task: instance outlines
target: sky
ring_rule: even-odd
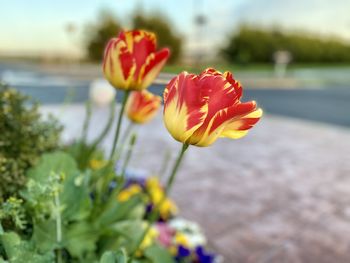
[[[350,41],[350,0],[214,0],[0,0],[1,4],[0,13],[1,20],[0,27],[0,54],[38,54],[42,55],[59,54],[82,54],[82,41],[84,29],[88,23],[97,20],[99,12],[104,9],[113,12],[126,27],[130,24],[130,18],[134,11],[141,8],[147,13],[162,12],[167,16],[173,25],[173,29],[184,37],[187,51],[191,52],[200,45],[209,50],[216,49],[224,45],[228,34],[237,28],[242,23],[256,24],[264,26],[275,26],[288,29],[309,31],[318,34],[332,35],[346,39]],[[194,16],[200,13],[207,17],[207,22],[200,34],[194,25]],[[74,24],[78,31],[69,35],[66,29],[68,24]]]

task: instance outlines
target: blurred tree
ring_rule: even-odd
[[[121,24],[118,21],[109,11],[102,11],[99,16],[98,23],[86,25],[86,46],[87,58],[92,61],[102,61],[104,49],[109,39],[117,35],[122,28]],[[132,19],[132,27],[134,28],[143,29],[155,32],[157,35],[158,43],[158,47],[169,47],[171,50],[170,62],[174,62],[178,60],[181,55],[182,39],[174,33],[170,24],[164,16],[156,14],[148,16],[143,15],[140,11],[136,11]]]
[[[222,50],[222,54],[226,57],[228,61],[236,63],[248,63],[253,62],[264,63],[271,62],[273,58],[273,54],[277,51],[281,50],[285,50],[290,52],[295,62],[300,63],[320,63],[324,62],[331,63],[335,63],[350,62],[350,44],[347,44],[339,40],[332,38],[325,39],[304,33],[286,33],[279,30],[264,30],[257,28],[242,26],[239,31],[230,35],[228,43]]]
[[[102,61],[104,49],[109,39],[117,35],[121,28],[121,27],[116,18],[110,13],[106,11],[102,11],[99,16],[98,23],[94,25],[91,24],[87,26],[86,31],[87,38],[86,41],[86,46],[87,58],[92,61]]]
[[[154,32],[157,34],[158,43],[158,47],[162,48],[163,47],[169,47],[171,51],[171,55],[169,61],[170,62],[175,62],[180,58],[182,49],[182,41],[181,37],[177,35],[172,29],[172,27],[169,22],[164,16],[157,14],[146,16],[137,11],[133,18],[132,24],[134,29],[135,28],[143,29]]]

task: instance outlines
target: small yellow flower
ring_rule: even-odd
[[[147,179],[146,184],[147,191],[149,192],[151,199],[152,203],[153,203],[156,205],[162,200],[164,195],[164,191],[157,177],[151,177]]]
[[[180,245],[185,247],[189,247],[189,243],[187,237],[183,234],[179,232],[177,233],[176,233],[175,237],[175,241],[177,245]]]
[[[163,200],[165,194],[164,190],[158,178],[156,177],[151,177],[147,179],[146,183],[146,187],[151,199],[151,202],[156,206],[157,206],[163,201],[162,205],[159,207],[159,211],[162,218],[165,219],[169,218],[171,214],[176,214],[177,210],[177,208],[175,204],[171,199],[167,198],[164,199],[166,200]]]
[[[164,193],[162,189],[158,188],[156,188],[152,189],[149,193],[150,194],[152,203],[155,203],[153,204],[158,205],[161,201],[163,199]]]
[[[150,229],[145,237],[142,242],[140,246],[140,250],[144,250],[145,249],[151,245],[152,245],[154,241],[158,236],[159,234],[155,227],[150,228]]]
[[[159,181],[158,177],[154,176],[152,176],[148,178],[146,182],[146,185],[147,189],[161,188],[161,185]]]
[[[98,170],[105,166],[106,162],[107,161],[95,159],[91,159],[93,160],[90,160],[89,165],[92,170]]]
[[[124,202],[128,200],[133,196],[137,194],[142,192],[142,189],[139,185],[135,184],[134,184],[129,187],[125,189],[119,193],[117,198],[119,202]]]
[[[159,210],[160,210],[160,214],[163,219],[167,219],[172,215],[176,214],[178,210],[176,204],[171,200],[167,198],[165,201],[164,199],[164,201]]]
[[[158,230],[154,227],[151,227],[148,232],[146,236],[144,238],[137,252],[136,253],[137,256],[140,257],[142,256],[142,252],[148,247],[151,246],[159,235],[159,234]],[[146,228],[147,227],[145,223],[144,228]]]

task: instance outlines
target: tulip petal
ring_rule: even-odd
[[[118,38],[122,39],[126,43],[129,50],[133,54],[135,50],[141,54],[145,52],[148,54],[154,52],[156,49],[156,37],[154,33],[142,30],[135,30],[131,31],[123,31],[119,34]],[[143,57],[146,58],[145,54]]]
[[[220,137],[224,137],[234,139],[238,139],[244,136],[248,133],[248,130],[254,126],[260,119],[263,113],[262,109],[259,108],[239,118],[231,120],[225,127],[223,131],[220,136]]]
[[[210,120],[206,119],[202,126],[197,130],[193,134],[189,140],[189,143],[199,146],[209,146],[214,142],[220,137],[228,137],[233,139],[237,139],[242,137],[247,134],[248,130],[259,120],[262,114],[262,109],[256,109],[256,103],[253,101],[245,103],[239,103],[232,106],[228,108],[218,111]]]
[[[147,88],[157,76],[164,65],[169,55],[169,50],[166,48],[156,53],[156,37],[154,33],[142,30],[136,30],[132,31],[122,31],[117,38],[113,38],[108,44],[105,50],[103,69],[105,76],[112,85],[116,88],[132,90],[141,90]]]
[[[232,86],[235,90],[235,92],[237,95],[237,99],[240,100],[242,96],[242,87],[239,81],[235,80],[233,77],[232,73],[226,71],[223,75],[226,79]]]
[[[141,70],[139,79],[140,83],[140,89],[144,89],[151,85],[152,83],[159,74],[166,62],[170,54],[170,53],[169,49],[165,48],[161,50],[148,56],[146,62],[143,66]]]
[[[128,50],[125,42],[120,39],[114,38],[109,41],[107,45],[105,50],[104,59],[103,70],[106,78],[114,87],[123,88],[127,86],[132,80],[132,76],[133,76],[136,69],[136,65],[134,60],[132,56]]]
[[[164,92],[164,120],[166,128],[175,139],[181,142],[185,142],[193,133],[197,129],[202,125],[208,112],[207,100],[202,96],[200,88],[197,84],[198,76],[184,72],[173,79],[171,81],[167,86]]]
[[[145,123],[152,119],[157,112],[161,104],[161,97],[153,94],[145,90],[141,91],[136,91],[132,92],[129,98],[127,103],[126,110],[128,116],[133,122],[140,123]]]
[[[232,75],[225,73],[226,75],[223,75],[219,72],[213,69],[209,68],[204,71],[199,77],[199,83],[202,87],[202,91],[204,96],[208,97],[208,113],[207,117],[208,121],[219,111],[223,109],[227,108],[237,103],[239,103],[239,99],[242,93],[242,89],[238,82],[231,81]],[[229,77],[229,82],[226,78],[227,75]]]
[[[120,33],[120,38],[126,42],[128,50],[132,55],[135,60],[136,64],[135,78],[134,81],[137,81],[137,76],[139,76],[141,71],[143,67],[146,62],[149,55],[154,53],[156,49],[156,38],[155,34],[147,31],[135,30],[133,31],[128,31]]]
[[[208,146],[215,142],[216,140],[220,135],[225,127],[222,122],[215,130],[213,130],[210,134],[211,127],[221,119],[221,116],[225,114],[225,110],[221,110],[215,114],[214,117],[209,120],[207,124],[204,124],[196,130],[188,140],[187,143],[198,146],[203,147]]]

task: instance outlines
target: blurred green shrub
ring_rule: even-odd
[[[56,149],[58,145],[60,134],[62,128],[54,118],[50,117],[44,121],[38,111],[38,105],[32,102],[28,97],[21,94],[17,91],[0,84],[0,176],[0,200],[3,200],[15,193],[26,184],[26,171],[35,164],[42,153]]]
[[[181,57],[182,39],[172,29],[171,23],[164,16],[156,14],[147,16],[138,12],[132,17],[132,27],[135,29],[143,29],[157,33],[158,48],[169,47],[171,51],[170,62],[175,62]],[[86,30],[86,50],[88,60],[99,62],[102,61],[104,49],[109,39],[116,36],[122,28],[121,24],[118,21],[111,13],[103,11],[99,16],[98,22],[87,25]]]
[[[140,13],[136,13],[133,19],[133,28],[138,29],[143,29],[154,32],[157,34],[158,47],[162,48],[165,47],[169,47],[171,51],[171,55],[169,59],[169,63],[176,62],[181,57],[182,45],[182,41],[181,37],[177,35],[172,29],[172,27],[167,18],[159,14],[155,14],[146,16]]]
[[[92,61],[102,61],[104,49],[109,39],[117,35],[121,28],[120,24],[118,22],[110,13],[106,12],[101,12],[97,23],[88,25],[86,29],[86,46],[87,58]]]
[[[304,33],[290,33],[277,30],[265,30],[252,27],[242,26],[239,31],[231,34],[227,45],[222,49],[222,53],[229,62],[240,63],[249,63],[254,62],[263,63],[272,62],[273,55],[276,51],[283,50],[289,51],[293,57],[293,61],[297,63],[341,63],[350,62],[350,45],[335,38],[322,38]]]

